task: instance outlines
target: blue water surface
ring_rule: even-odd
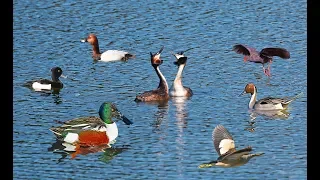
[[[171,0],[161,1],[123,1],[119,0],[109,1],[73,1],[69,0],[55,1],[13,1],[13,179],[220,179],[306,179],[307,161],[307,80],[306,1],[272,0],[243,2],[239,0],[229,1],[175,1]],[[82,116],[98,116],[98,108],[104,100],[114,102],[122,113],[135,123],[129,127],[118,121],[119,135],[113,147],[126,150],[100,152],[77,156],[73,160],[70,155],[50,149],[56,141],[49,128],[57,125],[56,120],[63,121]],[[183,84],[191,88],[195,94],[189,100],[171,99],[166,103],[137,103],[133,100],[137,94],[154,89],[158,86],[159,80],[150,63],[150,52],[156,53],[162,46],[166,46],[160,58],[164,61],[160,68],[170,87],[177,72],[177,68],[173,63],[175,58],[169,53],[194,48],[184,54],[189,58],[183,74]],[[247,164],[234,168],[222,168],[216,167],[199,169],[198,165],[215,160],[218,156],[213,146],[211,135],[213,128],[220,123],[230,131],[239,149],[251,145],[254,152],[265,152],[262,156],[251,159]],[[258,90],[258,99],[267,96],[281,97],[290,96],[303,92],[303,96],[291,103],[287,115],[273,118],[260,115],[253,116],[248,110],[249,95],[239,96],[247,83],[254,83]],[[261,64],[243,63],[243,56],[232,51],[232,46],[239,43],[249,45],[259,50],[266,47],[283,47],[290,51],[292,57],[286,61],[276,56],[271,66],[271,78],[264,76]],[[90,33],[95,33],[98,37],[101,51],[112,49],[124,50],[135,54],[136,58],[127,62],[93,62],[91,55],[92,46],[79,41]],[[67,78],[61,78],[65,87],[57,94],[46,94],[35,92],[23,86],[25,82],[38,78],[50,78],[50,70],[54,65],[62,68]]]

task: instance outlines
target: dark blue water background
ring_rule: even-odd
[[[306,1],[273,0],[245,2],[237,0],[233,1],[148,1],[105,1],[101,0],[93,1],[38,1],[13,1],[13,129],[13,179],[219,179],[306,179],[307,159],[306,145],[307,133],[306,123],[307,118]],[[56,141],[54,135],[47,129],[58,124],[54,120],[66,120],[82,116],[96,115],[100,104],[105,101],[114,102],[120,111],[135,123],[130,127],[118,122],[119,134],[115,147],[127,149],[110,155],[102,152],[80,155],[73,159],[66,155],[48,150]],[[189,59],[183,75],[183,83],[194,91],[194,96],[188,100],[170,99],[167,104],[138,104],[133,101],[137,94],[157,87],[158,79],[150,64],[149,53],[158,51],[161,46],[166,46],[161,56],[163,63],[160,67],[170,86],[177,71],[171,51],[179,51],[194,48],[185,54]],[[235,168],[216,168],[198,169],[199,164],[215,160],[218,156],[213,147],[211,133],[216,124],[222,124],[231,132],[238,148],[251,145],[255,152],[264,152],[264,155],[251,160],[248,164]],[[292,103],[288,110],[289,116],[272,118],[263,116],[251,117],[248,109],[249,95],[239,96],[248,82],[256,84],[258,91],[258,99],[269,95],[278,97],[291,96],[304,91],[303,96]],[[261,64],[243,63],[243,57],[232,51],[232,46],[238,43],[243,43],[259,49],[273,46],[286,48],[291,52],[291,59],[285,60],[276,57],[272,65],[272,75],[270,79],[263,75]],[[91,46],[79,41],[90,33],[94,33],[98,36],[101,50],[114,49],[125,50],[136,54],[136,59],[127,62],[93,63],[91,56]],[[35,92],[22,86],[26,81],[38,78],[50,78],[50,69],[54,66],[60,66],[68,77],[62,80],[65,86],[59,94],[43,94]]]

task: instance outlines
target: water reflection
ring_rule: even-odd
[[[177,124],[179,128],[179,129],[188,127],[187,126],[187,123],[186,118],[188,117],[188,113],[185,108],[185,102],[190,98],[186,97],[172,97],[172,100],[173,104],[176,108],[176,114]]]
[[[183,134],[184,128],[188,127],[187,126],[187,123],[186,118],[188,117],[188,113],[185,107],[186,101],[190,98],[186,97],[172,97],[171,99],[173,104],[176,108],[175,114],[177,122],[176,121],[177,129],[177,136],[175,140],[176,144],[176,148],[177,152],[176,156],[178,160],[177,165],[177,173],[180,175],[182,175],[184,170],[184,165],[183,161],[185,153],[185,142]]]
[[[255,121],[249,121],[247,125],[245,126],[245,130],[249,131],[250,132],[255,132]]]
[[[129,149],[129,146],[115,147],[111,147],[110,145],[106,144],[95,146],[84,147],[72,145],[58,140],[56,142],[52,144],[52,146],[48,148],[49,153],[51,151],[55,153],[61,154],[61,158],[58,159],[58,163],[62,162],[67,156],[70,156],[70,159],[74,159],[76,156],[81,155],[85,155],[93,153],[103,152],[102,156],[98,159],[101,161],[107,163],[115,157],[116,155],[121,153]]]
[[[289,119],[287,118],[291,115],[290,114],[286,109],[284,110],[273,110],[265,111],[253,110],[249,111],[251,120],[255,120],[258,116],[262,116],[263,117],[266,119],[280,119],[284,120]]]
[[[155,129],[155,130],[160,128],[162,122],[167,119],[168,111],[168,101],[158,101],[156,102],[147,102],[147,104],[156,104],[158,107],[158,109],[154,115],[155,119],[152,124],[152,125]]]

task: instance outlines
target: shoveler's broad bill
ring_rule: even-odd
[[[134,124],[130,120],[125,117],[117,108],[115,104],[110,102],[105,102],[101,104],[99,111],[99,117],[92,116],[86,117],[82,117],[69,120],[64,122],[58,122],[63,125],[56,127],[49,128],[54,134],[58,140],[75,145],[77,144],[81,146],[91,146],[103,144],[113,144],[118,136],[118,130],[116,122],[114,122],[112,118],[121,119],[125,124],[129,125]]]
[[[244,55],[244,62],[248,61],[256,63],[261,63],[262,65],[263,71],[266,76],[271,76],[271,71],[270,67],[273,60],[273,56],[277,56],[283,59],[288,59],[290,58],[290,54],[289,51],[283,48],[272,47],[263,49],[259,52],[254,48],[245,45],[239,44],[233,46],[233,49],[236,53]],[[268,65],[267,69],[265,69],[264,64],[267,63]]]
[[[171,54],[175,57],[176,61],[173,63],[178,66],[178,71],[175,78],[173,83],[169,90],[169,92],[170,96],[175,97],[190,97],[194,94],[193,93],[190,87],[183,86],[182,81],[182,74],[187,62],[187,58],[183,53],[185,52],[183,51],[176,53],[171,52]]]
[[[59,78],[62,77],[66,78],[65,77],[62,73],[63,73],[62,69],[59,67],[55,67],[51,68],[51,76],[52,80],[46,79],[38,79],[29,81],[24,84],[24,86],[34,90],[37,91],[59,90],[63,88],[63,84],[60,80]]]
[[[304,93],[302,92],[295,96],[290,98],[289,97],[285,98],[266,97],[259,100],[257,100],[257,90],[256,86],[252,83],[250,83],[246,85],[244,91],[239,95],[247,94],[245,93],[250,93],[251,95],[251,97],[249,103],[249,109],[262,110],[282,110],[287,109],[288,105],[293,101],[298,98]]]
[[[157,89],[149,91],[143,92],[143,93],[136,96],[135,101],[138,102],[158,101],[164,101],[169,100],[169,92],[168,85],[166,79],[159,69],[159,67],[163,62],[164,61],[160,59],[161,52],[163,51],[164,47],[162,47],[157,53],[153,54],[150,51],[151,59],[151,64],[152,66],[155,70],[158,76],[160,81],[158,86]]]
[[[217,159],[208,163],[205,163],[198,166],[200,168],[206,168],[215,166],[222,167],[235,167],[240,166],[246,164],[251,158],[265,154],[263,153],[249,154],[252,150],[251,146],[238,150],[236,150],[235,145],[235,143],[231,135],[225,127],[221,125],[217,125],[214,129],[212,133],[212,138],[215,149],[219,156]]]
[[[89,34],[87,38],[82,39],[81,42],[87,42],[91,44],[93,49],[92,50],[92,58],[97,61],[107,61],[105,62],[112,61],[126,61],[129,59],[135,58],[135,55],[125,51],[117,50],[108,50],[102,53],[100,51],[98,40],[97,36],[94,34]]]

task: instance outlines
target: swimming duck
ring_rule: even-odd
[[[302,92],[295,96],[296,97],[288,98],[280,98],[266,97],[261,99],[257,101],[257,90],[256,86],[252,83],[250,83],[246,85],[244,91],[239,95],[242,95],[246,93],[250,93],[251,94],[251,98],[249,104],[249,109],[262,110],[281,110],[286,109],[291,102],[299,97],[303,94]]]
[[[185,68],[187,60],[187,57],[183,55],[184,51],[182,51],[175,54],[176,53],[171,52],[171,54],[175,56],[176,60],[174,63],[174,64],[178,66],[178,71],[176,75],[175,79],[172,85],[169,90],[170,94],[170,96],[172,96],[177,97],[175,96],[184,97],[191,97],[193,94],[192,90],[188,87],[183,86],[182,81],[182,73],[184,68]]]
[[[164,47],[162,47],[156,54],[152,54],[150,51],[151,59],[151,64],[155,70],[160,80],[159,84],[157,89],[149,91],[147,91],[141,94],[136,96],[135,101],[139,102],[140,101],[145,101],[143,102],[150,101],[158,101],[167,100],[169,99],[169,95],[168,86],[167,82],[164,76],[161,72],[159,68],[159,67],[163,62],[164,61],[160,59],[161,52],[163,51]]]
[[[231,135],[224,126],[220,125],[217,125],[214,129],[212,133],[212,138],[215,149],[217,152],[219,156],[216,160],[206,163],[199,165],[199,168],[206,168],[214,166],[225,167],[234,167],[243,165],[247,163],[252,157],[263,155],[264,153],[249,154],[252,150],[251,146],[238,150],[236,150],[235,145],[235,143]]]
[[[93,49],[93,52],[92,57],[94,60],[105,61],[117,61],[119,60],[126,61],[131,58],[135,58],[135,55],[125,51],[115,50],[108,50],[102,53],[100,53],[99,45],[98,40],[95,34],[89,34],[87,38],[81,40],[81,42],[88,42],[92,45]]]
[[[117,124],[111,119],[114,118],[121,119],[124,123],[129,125],[133,123],[123,115],[121,113],[113,103],[105,102],[100,106],[99,113],[100,118],[95,116],[83,117],[77,118],[63,122],[57,121],[63,125],[57,127],[53,127],[49,129],[54,133],[58,140],[75,145],[87,146],[91,146],[103,144],[113,144],[118,135],[118,131]]]
[[[262,65],[263,71],[266,76],[271,76],[270,67],[273,60],[273,56],[277,56],[283,59],[289,59],[290,57],[290,52],[283,48],[265,48],[263,49],[259,52],[254,49],[254,48],[239,44],[233,46],[233,49],[236,53],[244,55],[244,62],[248,61],[256,63],[261,63]],[[266,70],[264,66],[265,62],[266,63],[268,64],[268,68]]]
[[[62,75],[63,70],[59,67],[53,67],[51,70],[51,74],[52,80],[45,79],[41,79],[29,81],[24,84],[25,87],[31,88],[37,91],[46,90],[58,89],[62,89],[63,88],[63,84],[59,79],[59,77],[66,77]]]

